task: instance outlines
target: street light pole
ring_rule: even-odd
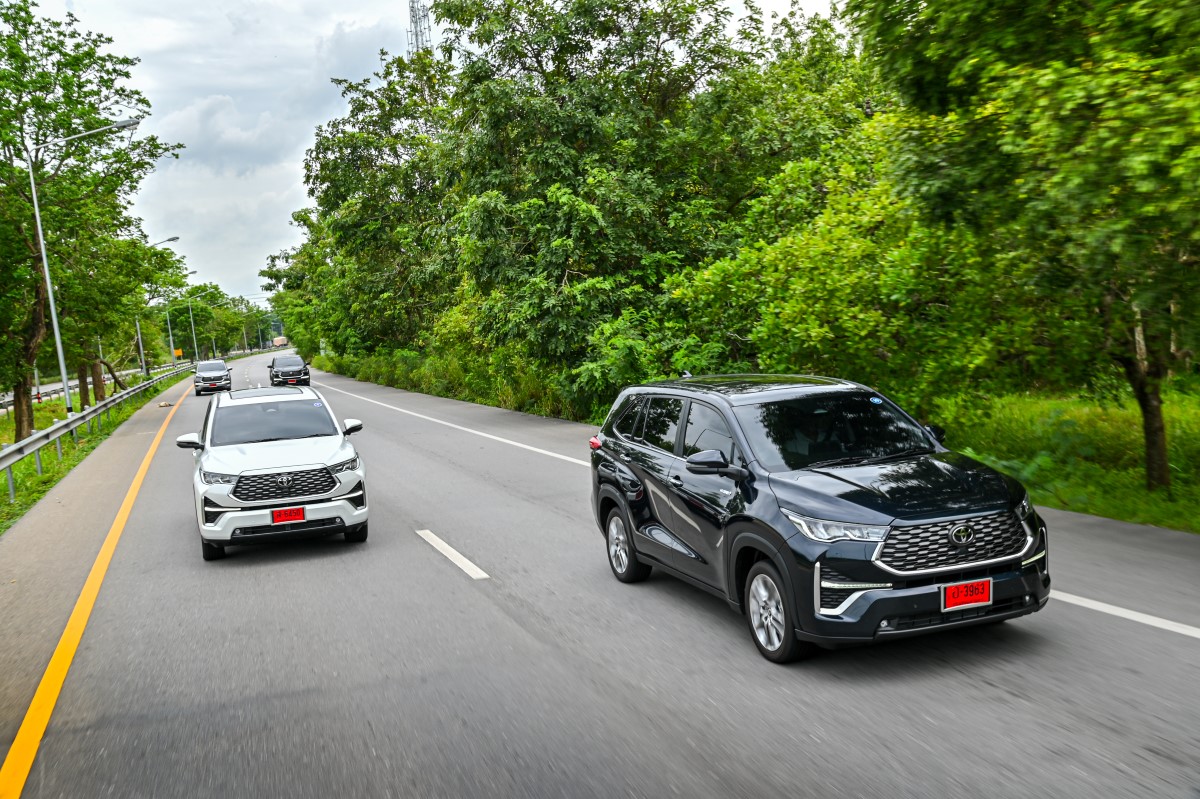
[[[192,312],[191,297],[188,298],[189,316],[193,341],[193,363],[198,359],[198,347],[194,325],[194,317]]]
[[[32,153],[26,152],[28,169],[30,176],[31,194],[35,216],[35,220],[52,324],[55,340],[57,357],[62,378],[66,411],[68,418],[73,414],[73,410],[62,342],[58,321],[52,281],[50,273],[37,193],[34,163],[35,154],[43,148],[39,147]],[[139,124],[140,119],[128,119],[107,126],[46,143],[42,147],[52,144],[59,144],[85,136],[110,130],[117,130],[135,127]]]
[[[166,309],[166,319],[168,327],[169,343],[171,354],[172,367],[176,367],[176,362],[175,349],[173,339],[173,334],[170,319],[170,306],[168,301]]]
[[[145,358],[141,332],[140,327],[140,319],[135,317],[135,323],[137,334],[140,362],[142,370],[145,376],[149,376],[150,372]]]

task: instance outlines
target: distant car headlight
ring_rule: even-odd
[[[231,485],[235,483],[237,479],[237,475],[231,475],[202,471],[200,473],[202,481],[207,484],[220,484]]]
[[[1027,493],[1018,505],[1017,504],[1016,512],[1018,516],[1022,521],[1026,520],[1033,515],[1034,510],[1028,495]]]
[[[357,470],[360,465],[360,459],[356,454],[356,456],[346,461],[333,465],[329,467],[331,473],[335,474],[347,471]]]
[[[800,532],[812,540],[823,542],[830,542],[840,540],[883,541],[891,527],[886,526],[850,524],[848,523],[807,518],[786,510],[781,509],[787,518],[792,521]]]

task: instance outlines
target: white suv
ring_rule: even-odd
[[[362,542],[368,538],[368,517],[365,468],[348,436],[362,429],[362,422],[349,418],[340,426],[321,394],[308,387],[282,387],[239,390],[216,395],[210,403],[201,433],[179,436],[177,446],[194,450],[195,470],[193,480],[196,510],[204,560],[223,558],[226,546],[344,533],[347,542]]]

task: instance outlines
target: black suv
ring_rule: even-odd
[[[282,355],[273,358],[269,365],[270,382],[271,386],[282,385],[310,385],[310,374],[308,365],[297,355]]]
[[[606,539],[610,567],[620,582],[642,581],[655,566],[723,598],[746,615],[759,651],[771,661],[786,662],[822,646],[867,642],[1013,618],[1042,609],[1050,590],[1046,528],[1020,483],[944,446],[941,428],[923,426],[876,390],[848,381],[818,377],[735,375],[689,378],[629,388],[620,393],[599,434],[592,438],[592,509]]]

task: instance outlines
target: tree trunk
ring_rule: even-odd
[[[1168,372],[1170,353],[1170,338],[1169,327],[1164,329],[1145,314],[1130,337],[1134,344],[1132,351],[1115,358],[1124,371],[1142,415],[1145,458],[1146,488],[1151,491],[1165,489],[1170,497],[1171,482],[1165,421],[1163,415],[1161,389]]]
[[[27,375],[19,378],[13,387],[13,403],[12,414],[14,422],[14,443],[32,435],[33,428],[32,379]]]
[[[80,362],[77,367],[77,375],[79,395],[79,410],[85,410],[89,405],[89,387],[88,383],[89,377],[89,368],[86,362]]]
[[[116,387],[122,390],[129,388],[123,381],[117,373],[110,362],[100,358],[99,363],[106,367],[113,380]]]
[[[98,404],[106,398],[106,389],[103,377],[102,365],[98,359],[92,361],[90,365],[92,381],[92,388],[96,404]]]

